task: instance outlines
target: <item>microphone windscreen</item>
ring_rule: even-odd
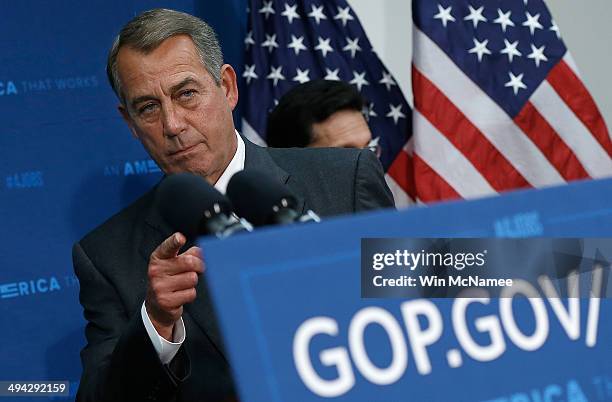
[[[261,171],[254,169],[247,169],[239,172],[233,175],[228,184],[227,193],[237,215],[244,218],[255,226],[261,226],[271,223],[274,215],[276,213],[275,208],[281,208],[295,209],[297,202],[295,197],[291,191],[285,186]],[[282,205],[284,199],[286,204]]]
[[[166,177],[160,184],[157,190],[157,207],[160,214],[169,226],[175,231],[183,233],[188,239],[192,239],[199,235],[202,230],[201,223],[209,211],[208,217],[221,213],[229,214],[231,210],[231,205],[228,199],[201,177],[190,173],[178,173]]]

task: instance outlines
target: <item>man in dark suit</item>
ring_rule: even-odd
[[[77,401],[213,401],[234,400],[235,392],[221,339],[204,284],[204,266],[199,248],[189,247],[183,234],[171,232],[154,207],[154,189],[76,243],[73,250],[74,267],[81,286],[80,300],[87,320],[86,335],[88,343],[82,352],[83,373],[77,397]],[[299,195],[302,210],[311,209],[323,216],[391,206],[393,202],[376,157],[368,150],[330,149],[312,150],[259,148],[240,136],[233,127],[232,112],[238,101],[236,75],[231,66],[222,63],[222,55],[214,33],[204,22],[190,15],[168,10],[152,10],[136,17],[123,28],[110,51],[107,68],[111,84],[120,100],[119,110],[130,129],[165,173],[190,172],[200,175],[223,193],[231,174],[243,169],[264,170]]]
[[[297,85],[282,95],[277,104],[268,116],[266,131],[266,139],[268,146],[278,148],[301,147],[315,147],[368,148],[380,157],[379,137],[372,138],[372,133],[367,123],[368,114],[364,112],[366,101],[355,87],[347,82],[318,79]]]

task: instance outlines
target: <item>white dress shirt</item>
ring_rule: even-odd
[[[145,306],[144,301],[141,308],[141,315],[145,328],[160,359],[163,364],[168,364],[175,356],[186,337],[184,323],[181,316],[174,326],[172,343],[158,334],[150,319]],[[225,194],[229,181],[234,174],[244,169],[245,157],[245,143],[237,131],[235,131],[237,139],[237,149],[232,159],[225,170],[216,182],[214,186],[219,192]]]

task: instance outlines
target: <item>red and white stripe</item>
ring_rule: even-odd
[[[405,147],[389,169],[388,175],[395,188],[393,192],[405,194],[395,199],[398,206],[407,205],[406,199],[426,203],[455,198],[471,199],[519,188],[536,188],[561,184],[573,180],[612,176],[612,143],[603,119],[587,89],[581,81],[569,53],[552,69],[547,78],[536,90],[521,112],[513,119],[468,77],[453,62],[435,43],[415,27],[413,51],[413,87],[414,99],[412,144]]]

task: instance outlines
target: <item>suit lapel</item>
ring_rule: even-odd
[[[290,175],[276,164],[270,155],[267,149],[256,145],[245,139],[244,138],[245,146],[245,170],[256,169],[264,172],[277,181],[282,184],[286,184],[290,177]]]
[[[142,240],[139,246],[139,251],[142,257],[148,262],[150,255],[161,242],[170,236],[173,232],[172,228],[167,224],[160,214],[155,201],[155,196],[158,185],[156,185],[150,192],[149,208],[145,215],[145,227]]]
[[[211,342],[223,358],[227,361],[224,350],[222,338],[219,328],[218,321],[214,309],[207,283],[206,276],[206,272],[200,277],[196,287],[197,299],[192,303],[185,306],[185,311],[189,314]]]
[[[250,169],[256,169],[262,171],[280,183],[289,187],[296,196],[298,202],[297,209],[303,213],[306,211],[305,199],[300,184],[289,174],[285,170],[278,166],[271,156],[268,149],[255,145],[243,137],[245,144],[245,152],[246,156],[245,161],[245,170]]]

